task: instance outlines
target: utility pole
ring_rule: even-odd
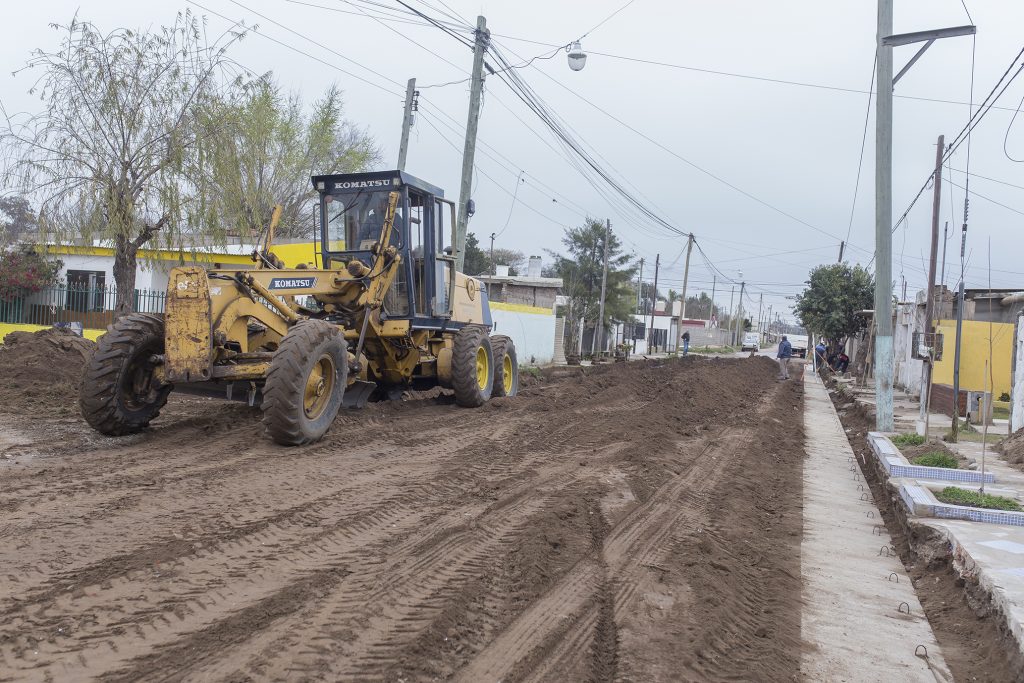
[[[758,330],[759,338],[762,333],[763,329],[762,324],[763,300],[763,291],[759,297],[758,320]]]
[[[402,130],[398,161],[398,170],[405,171],[408,150],[410,130],[414,122],[414,113],[416,109],[416,105],[415,101],[419,93],[415,89],[416,79],[411,77],[408,81],[404,110]]]
[[[603,338],[604,328],[604,318],[608,264],[608,252],[610,229],[610,219],[606,219],[606,229],[603,247],[603,266],[599,312],[599,316],[593,342],[595,346],[600,348],[602,353],[604,350]],[[596,349],[592,347],[592,356]]]
[[[716,286],[717,282],[717,276],[713,274],[713,284],[711,298],[711,309],[709,313],[709,319],[714,316],[715,302]]]
[[[944,288],[945,284],[946,255],[948,239],[948,232],[949,222],[946,220],[943,231],[943,248],[942,265],[940,281]]]
[[[494,258],[494,244],[496,237],[496,233],[492,232],[490,236],[490,259],[492,271],[492,275],[496,275],[496,264]]]
[[[876,322],[875,335],[875,355],[876,430],[890,433],[894,428],[893,405],[893,342],[892,319],[892,129],[893,107],[893,48],[882,39],[892,35],[893,19],[893,0],[878,0],[877,17],[877,40],[876,151],[875,155],[876,177],[875,197],[876,228],[874,317]]]
[[[652,295],[652,303],[650,315],[650,325],[648,329],[648,333],[647,354],[652,353],[651,348],[654,335],[654,319],[657,295],[657,288],[660,264],[660,253],[656,255],[654,283],[654,287]]]
[[[967,229],[968,200],[965,196],[964,222],[962,227],[961,246],[961,275],[958,288],[957,309],[957,318],[953,375],[953,397],[952,442],[957,442],[960,424],[959,419],[959,403],[960,369],[964,296],[964,284],[965,274],[963,269]]]
[[[877,65],[875,184],[876,221],[875,276],[875,339],[874,356],[875,362],[876,430],[886,432],[893,431],[893,377],[894,371],[892,301],[892,161],[893,88],[897,83],[937,39],[976,34],[976,27],[971,25],[893,35],[893,0],[878,0],[876,45]],[[893,77],[893,47],[915,43],[925,43],[897,74]]]
[[[937,267],[939,214],[941,209],[941,197],[942,165],[945,148],[944,143],[944,135],[939,135],[937,143],[935,174],[933,192],[933,209],[929,266],[925,310],[924,332],[928,335],[926,344],[929,348],[934,349],[933,322],[936,271]],[[925,423],[925,439],[928,439],[927,430],[928,424],[933,355],[930,351],[928,359],[924,361],[920,406],[920,417]]]
[[[484,75],[483,70],[485,53],[489,43],[490,34],[486,27],[486,18],[478,15],[475,35],[474,58],[473,62],[469,110],[467,121],[460,190],[460,196],[456,232],[456,270],[463,271],[465,253],[465,243],[467,234],[477,133]]]
[[[684,270],[684,275],[681,298],[682,299],[679,323],[677,326],[677,337],[676,344],[677,354],[682,346],[683,322],[686,316],[686,306],[688,278],[691,254],[694,240],[692,233],[689,233],[687,241],[687,249]]]
[[[637,305],[637,313],[642,316],[643,312],[641,307],[642,295],[642,279],[644,262],[644,258],[641,256],[638,278]],[[635,331],[634,329],[633,336],[632,350],[634,354],[636,350],[636,340]]]
[[[845,245],[845,241],[841,241],[839,251],[838,263],[842,263]]]
[[[734,318],[733,306],[733,302],[735,293],[735,287],[733,286],[730,291],[730,295],[729,314],[731,319],[729,331],[730,335],[730,344],[734,344],[733,333],[732,335],[733,327],[733,322],[732,318]]]
[[[743,318],[743,300],[745,288],[745,281],[741,281],[741,288],[737,308],[736,334],[734,338],[734,345],[741,344],[742,342]]]

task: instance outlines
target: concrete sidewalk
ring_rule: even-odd
[[[858,682],[893,681],[953,681],[911,583],[898,557],[884,550],[892,544],[862,476],[844,430],[821,381],[810,372],[804,374],[805,398],[804,421],[807,456],[803,475],[804,523],[801,557],[803,584],[802,639],[806,646],[800,663],[805,680]],[[919,644],[927,648],[927,657],[914,655]]]

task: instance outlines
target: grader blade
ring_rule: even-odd
[[[358,380],[347,386],[344,393],[342,407],[352,409],[360,409],[366,406],[370,396],[377,386],[374,382]]]

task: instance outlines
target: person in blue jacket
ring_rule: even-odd
[[[783,335],[778,348],[777,356],[780,372],[778,379],[783,380],[789,380],[789,375],[788,368],[789,360],[792,356],[792,346],[785,335]]]

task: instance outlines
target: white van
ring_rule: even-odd
[[[758,332],[745,332],[742,340],[741,351],[746,351],[750,350],[755,352],[759,351],[760,335]]]

